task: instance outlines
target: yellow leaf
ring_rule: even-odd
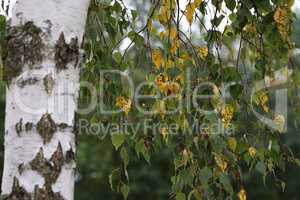
[[[288,41],[289,43],[290,21],[289,17],[290,15],[290,8],[286,7],[278,7],[275,12],[273,17],[275,22],[276,22],[278,31],[279,32],[281,36],[284,41]]]
[[[280,114],[276,114],[274,120],[277,128],[280,133],[282,133],[284,131],[285,127],[285,118],[284,116]]]
[[[166,95],[175,94],[179,93],[181,88],[179,84],[176,82],[170,82],[169,84],[168,82],[167,88]]]
[[[221,172],[225,172],[227,168],[228,164],[227,161],[220,156],[216,154],[214,157],[217,165],[218,165],[218,167],[223,171]]]
[[[208,48],[206,47],[200,47],[199,50],[199,54],[201,59],[205,60],[207,58],[208,54]]]
[[[285,24],[287,23],[288,17],[288,9],[286,8],[281,7],[277,8],[275,12],[273,17],[275,22],[278,24],[286,25]]]
[[[176,53],[179,47],[179,41],[176,39],[172,42],[170,50],[171,55],[177,54]]]
[[[235,152],[237,146],[237,142],[235,138],[231,137],[229,137],[228,140],[228,144],[230,149],[234,152]]]
[[[162,61],[162,56],[160,51],[158,50],[153,50],[152,55],[152,60],[157,70],[158,69],[161,67]]]
[[[151,32],[153,28],[152,24],[152,20],[149,20],[147,24],[147,28],[149,32]]]
[[[246,191],[243,189],[242,188],[238,194],[238,196],[239,200],[246,200],[247,199],[246,195]]]
[[[169,31],[170,39],[173,40],[177,37],[177,29],[173,27],[173,29],[172,27]]]
[[[193,19],[195,10],[195,6],[194,3],[189,3],[186,7],[185,15],[187,20],[190,26],[193,22]]]
[[[257,152],[257,151],[254,147],[250,147],[248,150],[249,153],[252,158],[254,158],[256,156]]]
[[[158,17],[161,24],[167,24],[169,21],[171,17],[170,7],[167,5],[163,5],[160,9],[160,13]]]
[[[121,109],[127,116],[131,108],[132,101],[129,99],[124,98],[126,97],[120,96],[118,98],[117,96],[116,103],[115,105]]]
[[[262,108],[265,112],[269,112],[268,101],[269,103],[269,98],[266,92],[264,91],[262,91],[257,94],[255,99],[254,99],[256,104],[261,106]]]
[[[224,105],[226,106],[222,106],[220,114],[221,115],[221,119],[223,123],[225,128],[229,128],[228,127],[233,117],[234,113],[234,107],[231,105]]]
[[[160,40],[163,40],[164,36],[165,36],[165,32],[163,31],[161,31],[159,35],[160,36]]]

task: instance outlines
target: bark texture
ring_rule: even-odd
[[[6,41],[6,46],[4,58],[5,70],[5,76],[8,83],[6,101],[5,138],[5,159],[2,186],[2,194],[7,199],[61,200],[60,199],[72,200],[74,192],[75,168],[74,152],[76,148],[75,143],[75,135],[73,130],[75,122],[75,111],[77,107],[77,101],[79,86],[80,45],[82,41],[87,13],[90,0],[19,0],[14,7]]]

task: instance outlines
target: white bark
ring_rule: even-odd
[[[42,62],[32,68],[26,65],[24,66],[21,75],[13,79],[7,90],[6,105],[5,134],[5,157],[2,188],[2,194],[10,194],[12,191],[13,181],[14,177],[18,178],[20,184],[28,193],[33,193],[36,185],[43,187],[45,180],[43,176],[36,171],[32,170],[28,165],[36,156],[42,146],[45,158],[49,160],[57,148],[60,142],[65,157],[67,151],[71,148],[75,151],[75,136],[72,130],[74,123],[74,113],[77,107],[77,95],[79,87],[79,68],[75,66],[74,62],[68,63],[66,70],[56,70],[54,57],[55,51],[55,45],[61,33],[64,33],[67,43],[77,36],[79,45],[81,44],[84,31],[87,12],[90,0],[19,0],[16,4],[12,12],[11,26],[18,26],[30,21],[34,22],[37,27],[41,27],[44,33],[43,39],[45,55]],[[52,184],[52,190],[61,194],[66,200],[73,200],[74,180],[74,171],[75,163],[71,164],[64,164],[56,183]],[[49,113],[56,124],[68,124],[67,128],[63,130],[57,129],[49,143],[44,143],[42,137],[37,133],[36,126],[40,119],[45,113]],[[54,81],[53,90],[48,94],[45,89],[43,78],[50,73]],[[29,78],[36,78],[37,82],[33,84],[28,84],[21,87],[20,82]],[[25,131],[25,124],[28,122],[33,123],[33,129],[29,131]],[[22,119],[22,131],[17,134],[16,126]],[[21,174],[18,168],[22,164],[26,166]]]

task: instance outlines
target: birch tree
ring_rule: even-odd
[[[4,50],[4,71],[7,84],[5,129],[5,160],[2,185],[2,194],[5,199],[73,199],[75,158],[75,138],[74,127],[79,85],[79,69],[81,54],[80,46],[82,41],[87,13],[90,0],[52,0],[48,1],[36,0],[21,0],[16,2],[13,8],[7,9],[9,2],[2,2],[2,11],[11,16],[7,33]]]

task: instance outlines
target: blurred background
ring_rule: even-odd
[[[112,171],[120,166],[122,162],[118,155],[114,150],[109,137],[101,141],[97,136],[82,133],[79,136],[77,154],[77,178],[75,192],[75,200],[97,200],[101,199],[114,200],[122,199],[122,196],[111,190],[109,182],[109,176]],[[129,200],[137,200],[141,199],[148,200],[165,200],[170,199],[170,195],[171,187],[170,178],[173,173],[172,162],[170,158],[170,153],[167,151],[162,151],[151,159],[151,165],[143,160],[138,159],[134,152],[131,152],[129,168],[130,185],[131,191],[130,190]],[[274,183],[273,178],[267,177],[265,186],[261,176],[257,176],[256,172],[245,174],[246,183],[245,187],[248,194],[248,199],[252,200],[259,199],[286,200],[284,199],[295,200],[300,200],[300,169],[296,166],[288,165],[287,170],[283,173],[279,173],[280,178],[286,182],[286,188],[284,192]],[[300,134],[298,126],[298,122],[300,122],[300,104],[295,108],[295,101],[300,98],[300,91],[296,88],[289,88],[289,102],[290,104],[288,112],[288,132],[284,137],[285,142],[293,151],[296,157],[300,157]],[[2,134],[0,134],[0,170],[2,173],[4,149],[3,144],[5,108],[5,85],[2,83],[0,87],[0,130]],[[127,7],[136,9],[141,13],[147,13],[150,5],[148,1],[142,0],[137,1],[127,1]],[[300,11],[296,5],[295,12],[299,15],[294,24],[294,30],[293,39],[299,49],[300,47]],[[145,60],[146,54],[142,52],[137,52],[133,45],[130,49],[130,53],[141,60]],[[300,65],[300,52],[298,48],[293,56],[293,63],[299,71]],[[140,16],[138,24],[145,24],[145,18]],[[129,42],[125,40],[124,47]],[[94,22],[89,22],[88,27],[89,25]]]

